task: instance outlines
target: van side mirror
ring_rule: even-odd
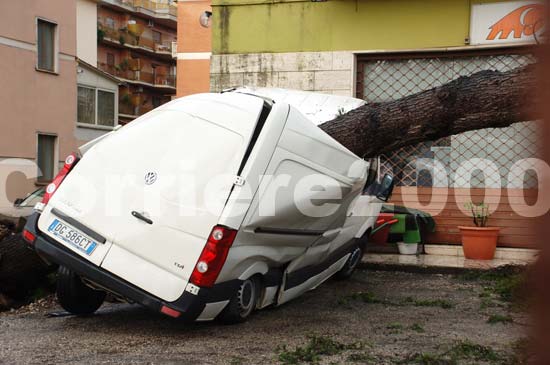
[[[18,207],[24,200],[23,198],[17,198],[14,202],[14,204],[13,202],[14,207]]]
[[[383,178],[379,185],[377,191],[376,198],[382,201],[386,202],[391,198],[395,184],[395,182],[394,177],[388,174],[386,174]]]

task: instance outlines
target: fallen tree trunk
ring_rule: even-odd
[[[367,104],[321,125],[319,127],[356,154],[363,157],[372,157],[426,141],[431,141],[472,130],[507,127],[514,123],[536,119],[538,115],[535,107],[537,95],[536,91],[537,87],[535,74],[533,65],[506,72],[492,71],[482,71],[467,77],[462,77],[439,87],[389,102]]]
[[[28,295],[31,291],[39,286],[43,285],[47,274],[52,271],[52,267],[48,267],[36,254],[28,248],[26,243],[22,238],[20,234],[11,234],[0,241],[0,294],[10,298],[19,300]]]

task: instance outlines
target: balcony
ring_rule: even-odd
[[[170,4],[149,0],[101,0],[102,4],[121,10],[140,14],[146,17],[160,20],[163,25],[171,26],[175,29],[177,20],[177,5],[175,1]]]
[[[134,8],[141,8],[146,10],[153,11],[160,14],[168,14],[177,17],[177,6],[175,2],[171,4],[157,2],[149,0],[121,0],[121,2],[132,3]]]
[[[141,71],[140,59],[128,59],[122,61],[120,65],[109,65],[105,63],[99,63],[98,65],[100,69],[127,82],[163,89],[167,89],[166,92],[174,92],[176,87],[176,75],[165,74],[163,71],[153,72],[149,72]]]
[[[119,114],[121,114],[129,117],[132,118],[139,116],[148,112],[152,110],[153,108],[152,106],[148,105],[141,105],[135,106],[129,103],[122,101],[119,104]]]
[[[172,48],[175,43],[175,39],[171,39],[162,41],[156,41],[140,34],[144,31],[141,29],[137,29],[136,24],[130,24],[126,27],[115,28],[111,25],[109,25],[105,19],[99,18],[98,21],[98,41],[121,47],[126,47],[135,50],[140,50],[150,54],[154,54],[164,59],[172,59]]]

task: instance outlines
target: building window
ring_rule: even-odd
[[[79,86],[78,89],[78,98],[77,115],[77,119],[78,123],[89,124],[95,124],[95,111],[96,107],[95,102],[95,89]]]
[[[116,125],[115,104],[115,93],[110,91],[103,90],[82,86],[78,86],[78,97],[77,120],[77,124],[87,125],[109,127],[113,127]]]
[[[160,44],[162,39],[162,36],[160,32],[156,31],[153,30],[152,32],[153,40],[155,43]]]
[[[98,124],[104,126],[109,126],[111,127],[115,125],[115,93],[101,90],[98,90]]]
[[[115,22],[113,18],[107,17],[105,20],[105,24],[108,28],[115,29]]]
[[[107,61],[107,65],[110,66],[114,66],[115,64],[115,57],[113,53],[107,53],[107,58],[106,56]]]
[[[37,68],[40,70],[55,72],[56,70],[56,35],[57,25],[53,23],[41,19],[37,19]]]
[[[37,157],[37,163],[39,170],[38,182],[47,182],[52,181],[54,177],[56,172],[56,143],[57,137],[54,135],[38,134]]]

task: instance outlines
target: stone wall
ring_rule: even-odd
[[[284,53],[264,53],[212,55],[210,70],[210,85],[211,91],[218,91],[228,88],[241,86],[274,87],[327,93],[346,96],[353,96],[354,90],[354,81],[353,72],[355,62],[353,52],[339,52],[306,52]]]

